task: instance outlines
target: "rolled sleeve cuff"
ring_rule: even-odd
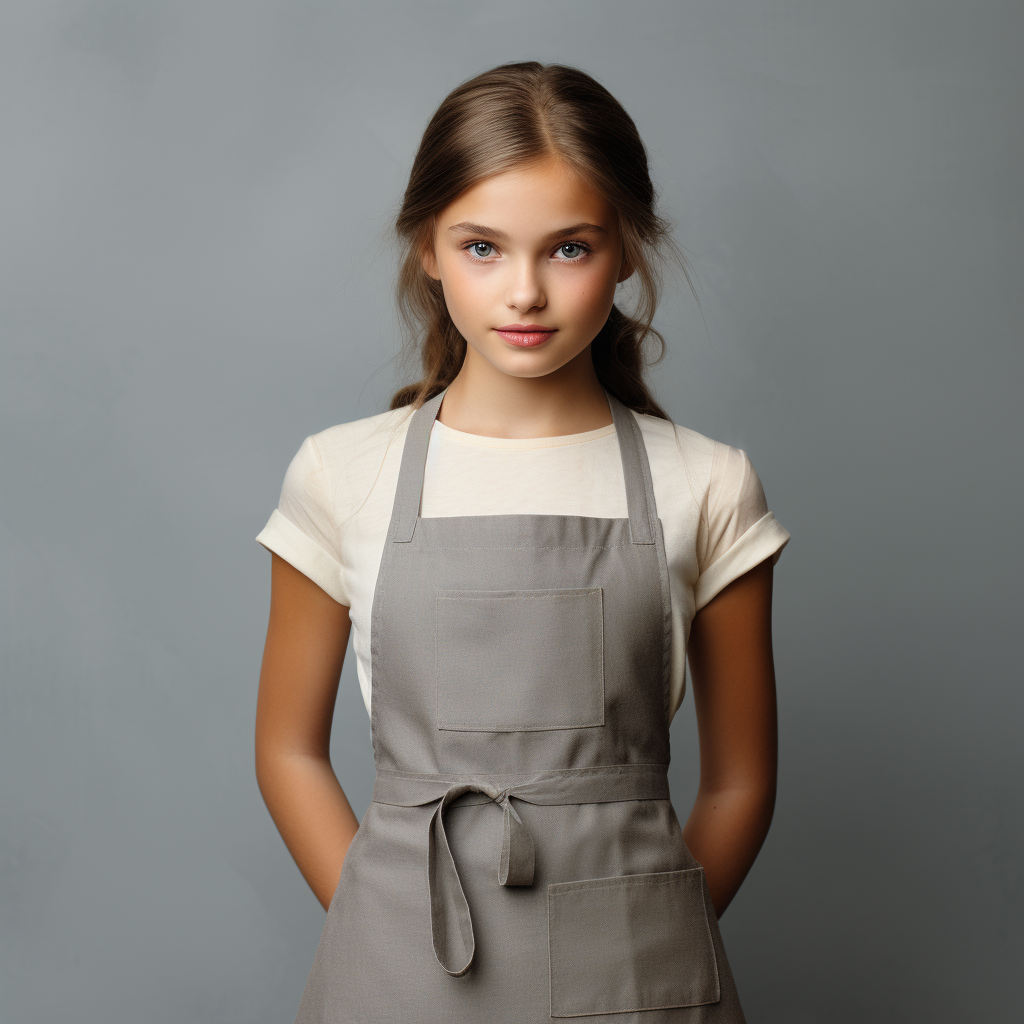
[[[791,538],[789,532],[769,512],[744,532],[729,549],[701,574],[694,588],[695,612],[699,610],[708,603],[728,584],[766,559],[770,557],[773,565],[777,562],[783,549]]]
[[[350,601],[344,587],[343,569],[340,563],[306,535],[279,511],[275,509],[263,530],[255,538],[257,542],[278,555],[313,581],[338,603],[350,607]]]

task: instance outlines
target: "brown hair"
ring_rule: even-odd
[[[555,154],[605,196],[618,212],[624,255],[639,282],[639,298],[632,317],[615,306],[590,348],[600,384],[635,411],[669,419],[651,395],[645,380],[644,347],[649,338],[657,338],[660,359],[664,353],[664,338],[652,325],[661,287],[659,259],[666,251],[678,259],[689,282],[685,259],[670,237],[670,223],[657,214],[645,147],[631,118],[615,98],[587,73],[573,67],[532,61],[500,65],[461,84],[443,100],[424,131],[394,228],[405,253],[397,280],[396,297],[402,322],[419,351],[423,378],[395,392],[389,407],[418,406],[447,387],[460,371],[467,347],[449,315],[440,283],[425,273],[419,258],[432,241],[436,216],[462,193],[486,177]]]

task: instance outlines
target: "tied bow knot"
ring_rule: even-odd
[[[535,865],[535,847],[533,838],[511,802],[512,788],[499,789],[486,783],[467,782],[454,784],[446,791],[430,819],[428,837],[428,880],[433,948],[439,963],[450,976],[462,976],[470,967],[475,951],[475,940],[469,907],[444,830],[444,812],[450,803],[466,792],[474,791],[484,794],[503,808],[502,846],[498,870],[498,883],[507,886],[529,886],[533,884]]]

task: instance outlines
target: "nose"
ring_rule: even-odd
[[[547,303],[541,274],[536,264],[527,258],[515,262],[510,268],[510,275],[506,291],[505,300],[508,307],[525,313],[532,309],[541,308]]]

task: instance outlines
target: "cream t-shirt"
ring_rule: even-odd
[[[368,713],[371,705],[370,619],[373,596],[395,495],[404,439],[412,410],[408,407],[334,426],[305,439],[286,472],[278,506],[256,540],[300,570],[338,602],[349,607],[358,679]],[[650,464],[658,515],[663,525],[671,589],[672,619],[670,718],[680,706],[685,690],[685,653],[692,619],[723,587],[768,557],[775,563],[791,536],[767,508],[761,483],[745,453],[660,418],[637,413]],[[618,518],[627,517],[625,487],[614,425],[560,437],[520,439],[493,438],[463,432],[434,421],[428,449],[421,507],[422,517],[546,514]]]

